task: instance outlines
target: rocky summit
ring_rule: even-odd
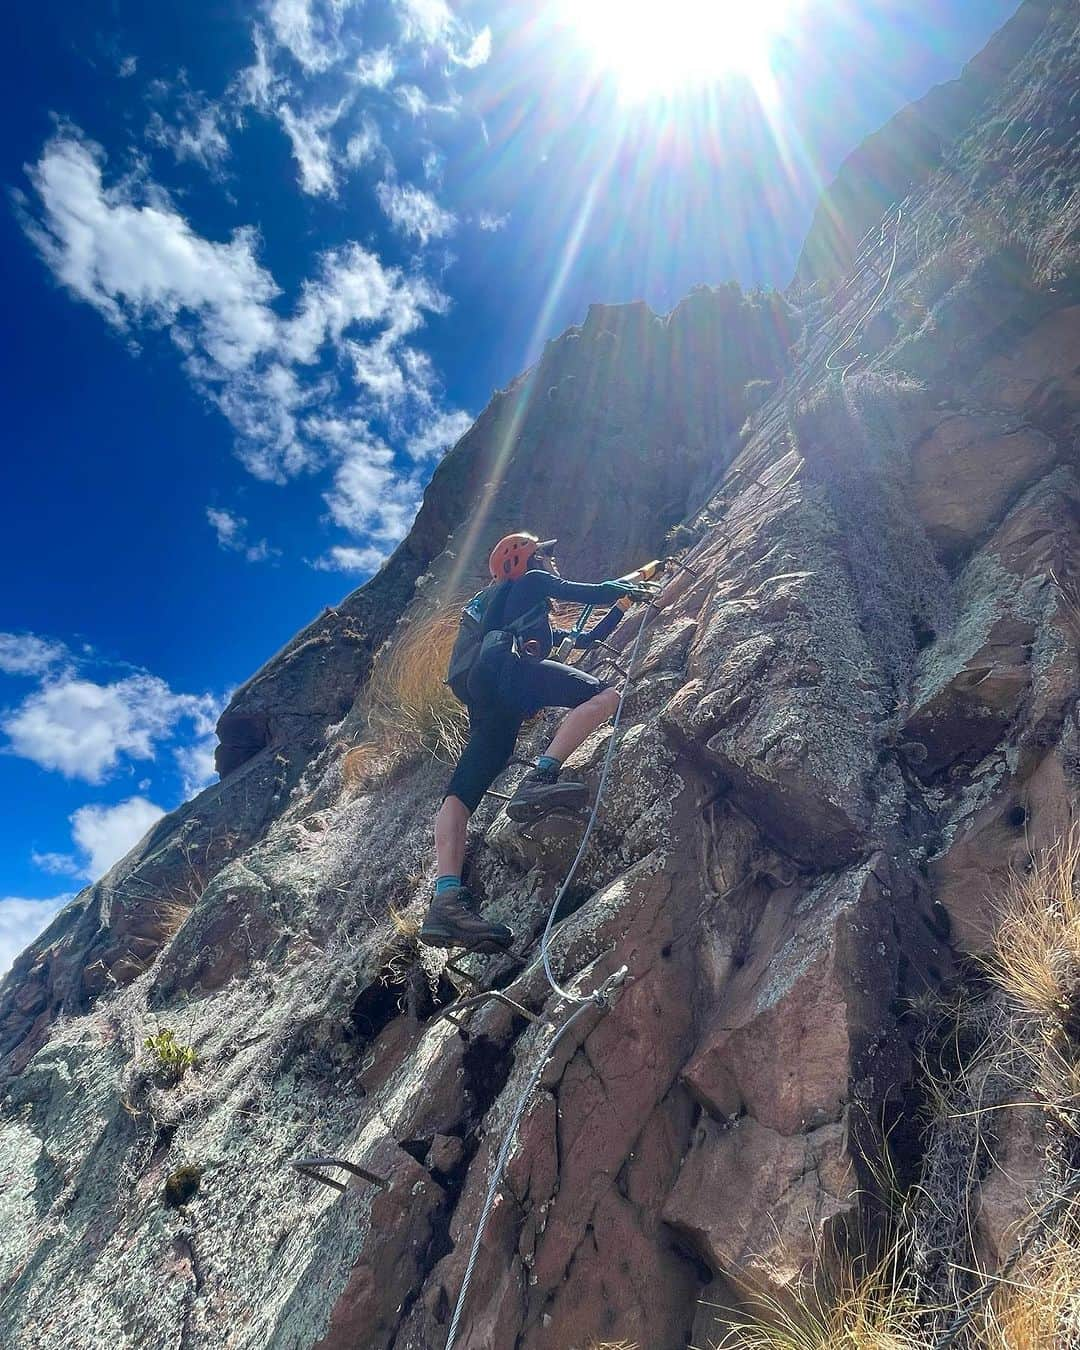
[[[458,1350],[583,1350],[608,1344],[662,1350],[718,1345],[750,1289],[782,1298],[878,1222],[896,1186],[910,1187],[915,1238],[910,1264],[926,1287],[970,1296],[1014,1255],[1016,1229],[1080,1160],[1063,1120],[1036,1108],[1020,1077],[984,1067],[987,1037],[1019,1016],[987,974],[1004,894],[1069,840],[1080,789],[1080,25],[1075,4],[1030,0],[959,82],[904,113],[852,157],[823,203],[792,286],[782,295],[700,287],[665,317],[640,304],[595,307],[489,406],[436,470],[411,533],[372,581],[320,616],[238,690],[219,724],[218,783],[160,822],[126,858],[67,907],[0,985],[0,1343],[11,1349],[427,1350],[444,1345],[512,1112],[538,1072],[488,1216],[458,1331]],[[487,914],[512,925],[523,962],[422,949],[415,936],[433,881],[431,825],[449,769],[432,747],[385,756],[373,740],[372,672],[401,638],[477,587],[491,542],[519,525],[561,538],[564,574],[592,580],[673,555],[658,605],[637,608],[587,669],[634,666],[596,826],[553,929],[552,970],[576,994],[627,968],[607,1007],[588,1004],[549,1054],[573,1007],[548,986],[538,941],[580,839],[583,821],[557,817],[519,828],[490,797],[471,822],[467,878]],[[982,1065],[980,1109],[1008,1107],[978,1139],[933,1109]],[[612,731],[596,731],[567,766],[596,792]],[[323,1166],[331,1187],[290,1165],[302,1158],[338,1158],[363,1170]],[[961,1007],[970,1030],[949,1041],[940,1011]],[[538,753],[552,721],[539,721],[518,748]]]

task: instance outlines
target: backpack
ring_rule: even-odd
[[[491,633],[505,631],[515,638],[530,627],[548,609],[546,600],[534,607],[506,626],[502,622],[509,591],[514,584],[512,580],[501,580],[493,583],[473,597],[462,610],[459,629],[450,657],[445,682],[460,701],[465,703],[469,677],[478,660],[486,637]]]
[[[469,675],[478,657],[485,636],[496,628],[504,608],[510,581],[497,581],[474,596],[462,610],[459,629],[450,656],[445,682],[462,702]]]

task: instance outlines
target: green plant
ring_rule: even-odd
[[[172,1029],[163,1029],[154,1035],[146,1038],[143,1043],[145,1048],[153,1053],[161,1070],[175,1081],[182,1077],[185,1072],[195,1064],[196,1056],[193,1048],[178,1041]]]

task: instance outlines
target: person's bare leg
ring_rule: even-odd
[[[556,810],[563,809],[573,811],[581,808],[588,794],[585,783],[561,780],[558,775],[558,768],[537,765],[519,784],[506,808],[509,818],[519,823],[528,823]],[[589,734],[613,716],[618,706],[619,696],[616,690],[603,691],[570,712],[563,718],[546,754],[560,764],[584,741]]]
[[[607,689],[596,695],[585,703],[570,711],[562,720],[546,754],[562,763],[596,729],[615,714],[619,700],[619,692],[614,689]]]
[[[471,812],[458,797],[452,795],[445,798],[436,817],[435,826],[436,876],[461,876],[466,846],[467,827]]]
[[[419,933],[420,941],[433,946],[445,948],[463,947],[478,950],[504,950],[514,936],[508,926],[483,919],[475,901],[464,886],[456,885],[434,895]],[[438,877],[460,877],[465,853],[467,824],[471,813],[458,797],[452,795],[445,798],[436,818],[435,839]]]

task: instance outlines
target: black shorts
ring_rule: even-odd
[[[577,668],[549,660],[539,662],[518,658],[507,650],[496,662],[489,662],[477,681],[471,677],[465,700],[469,715],[469,738],[444,795],[458,797],[471,812],[475,811],[487,789],[503,770],[513,754],[521,724],[544,707],[576,708],[609,687],[605,682]]]

